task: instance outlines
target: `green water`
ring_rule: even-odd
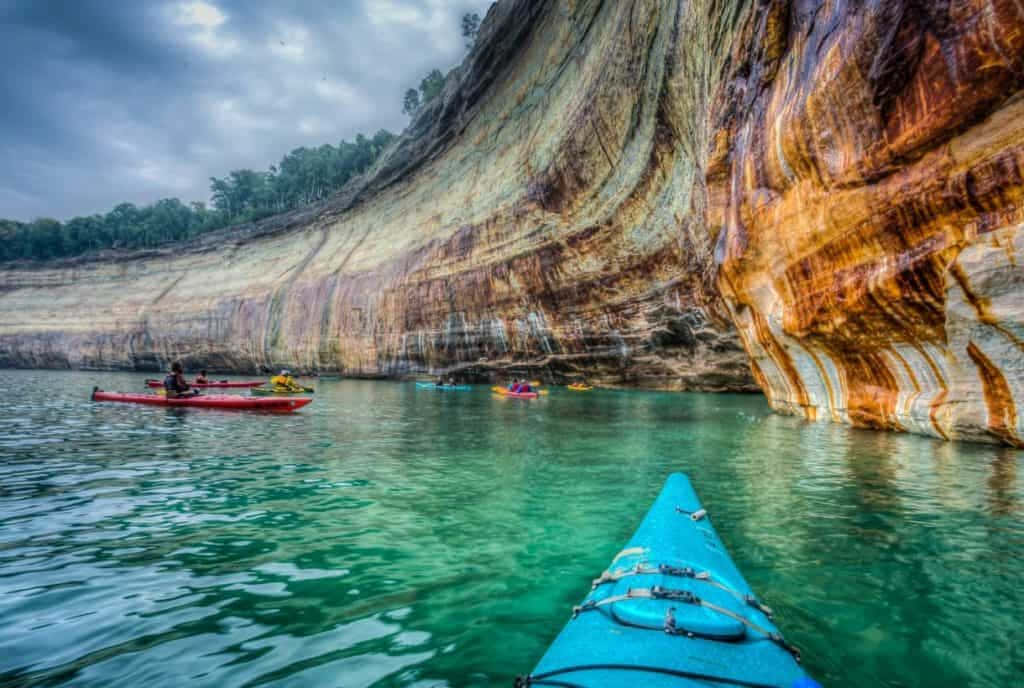
[[[486,391],[440,393],[390,382],[322,381],[313,404],[290,417],[89,403],[86,396],[95,380],[109,389],[141,390],[142,375],[0,371],[0,655],[0,685],[157,686],[509,686],[513,676],[530,670],[596,576],[627,540],[671,470],[689,472],[723,539],[756,592],[777,611],[779,626],[804,653],[806,666],[827,686],[1024,686],[1024,486],[1021,452],[815,424],[772,415],[761,397],[618,392],[554,393],[538,403],[495,399]]]

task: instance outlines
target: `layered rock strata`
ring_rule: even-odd
[[[711,285],[709,239],[692,217],[690,189],[701,172],[687,122],[697,104],[686,80],[671,84],[672,68],[687,37],[680,34],[682,2],[528,2],[501,2],[488,14],[478,46],[374,171],[320,209],[155,253],[2,273],[0,365],[155,368],[175,359],[220,370],[289,367],[365,376],[457,371],[469,376],[511,371],[562,379],[581,373],[598,382],[696,390],[757,390],[741,343]]]
[[[472,54],[375,169],[326,204],[163,251],[0,270],[0,364],[153,368],[175,358],[225,371],[286,366],[357,375],[545,373],[558,380],[582,372],[598,382],[682,389],[741,390],[758,383],[778,411],[866,426],[1020,445],[1024,424],[1016,409],[1024,400],[1022,214],[1024,135],[1024,6],[1017,0],[634,0],[505,0],[491,9]]]
[[[734,45],[730,76],[710,107],[716,144],[706,172],[711,205],[706,226],[716,235],[719,285],[751,357],[754,373],[775,409],[806,416],[954,438],[993,440],[1021,446],[1024,420],[1017,410],[1024,401],[1024,270],[1024,198],[1024,5],[1014,0],[966,0],[956,2],[762,3],[745,23],[745,38]]]

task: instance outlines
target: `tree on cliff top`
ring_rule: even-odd
[[[443,89],[445,82],[445,77],[438,69],[434,69],[422,80],[419,88],[421,95],[421,101],[424,105],[438,96]]]
[[[410,88],[406,91],[403,104],[403,113],[411,117],[413,117],[418,111],[420,107],[420,101],[419,92],[415,89]]]
[[[410,88],[405,93],[403,100],[403,113],[411,118],[415,116],[421,108],[441,93],[447,78],[438,69],[434,69],[422,79],[418,90]],[[471,50],[475,43],[479,33],[481,19],[478,13],[464,13],[461,22],[461,31],[467,50]]]
[[[478,36],[481,20],[479,14],[474,12],[464,14],[461,21],[461,29],[467,50],[471,50],[474,46]]]
[[[418,89],[407,89],[403,101],[403,113],[411,117],[415,116],[421,108],[440,94],[446,82],[446,77],[437,69],[433,69],[422,79]]]

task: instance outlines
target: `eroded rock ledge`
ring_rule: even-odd
[[[1016,0],[882,0],[878,2],[755,0],[505,1],[490,10],[478,46],[431,105],[373,171],[323,206],[226,231],[172,250],[0,270],[0,365],[154,368],[176,358],[224,371],[282,366],[373,376],[453,371],[478,376],[509,370],[544,371],[556,378],[583,372],[599,382],[680,389],[745,390],[756,380],[778,411],[866,426],[1021,445],[1024,426],[1016,407],[1024,398],[1022,215],[1024,132],[1024,6]]]

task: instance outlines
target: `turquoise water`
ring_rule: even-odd
[[[417,390],[412,383],[321,381],[313,405],[287,416],[90,403],[87,392],[95,381],[108,389],[139,390],[144,375],[4,371],[0,378],[0,686],[508,686],[516,673],[528,673],[589,586],[634,530],[671,470],[688,471],[719,532],[756,592],[776,610],[780,628],[804,653],[806,666],[830,686],[954,687],[1024,685],[1024,485],[1021,452],[803,422],[770,414],[762,397],[600,391],[584,394],[557,391],[537,402],[494,399],[485,389],[464,393]]]

